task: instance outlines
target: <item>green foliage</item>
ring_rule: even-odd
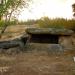
[[[75,18],[75,2],[73,5],[72,3],[73,15]]]
[[[13,15],[14,15],[15,18],[15,15],[17,13],[17,15],[20,13],[20,10],[22,10],[23,7],[25,7],[26,8],[28,6],[30,0],[15,0],[15,1],[14,0],[1,0],[1,4],[0,4],[0,22],[2,19],[3,16],[5,18],[5,22],[4,23],[1,22],[2,24],[1,25],[3,25],[3,27],[0,34],[0,39],[3,33],[3,34],[9,24],[9,25],[15,22],[10,22],[10,21]],[[15,14],[14,14],[15,13]]]
[[[19,14],[20,12],[19,11],[20,11],[20,9],[22,10],[23,7],[27,7],[28,6],[28,3],[30,0],[16,0],[14,1],[14,0],[2,0],[3,2],[0,4],[0,17],[8,15],[10,17],[11,17],[13,12],[15,12]],[[18,11],[18,12],[17,11]],[[19,12],[19,13],[18,13]]]
[[[32,20],[34,19],[31,20],[27,20],[25,23],[25,25],[32,25],[36,24],[36,20]]]
[[[37,22],[39,27],[44,28],[64,28],[71,29],[75,30],[75,20],[73,19],[69,20],[61,18],[49,19],[51,18],[45,17],[40,19],[39,18],[38,22]]]
[[[21,25],[32,25],[36,24],[38,20],[30,19],[31,20],[23,21],[19,21],[18,24]]]
[[[65,26],[66,28],[71,29],[75,31],[75,19],[70,19],[72,20],[68,20],[67,23],[66,25],[65,23]]]
[[[47,17],[43,17],[45,18],[40,18],[42,19],[38,20],[38,23],[39,27],[48,28],[50,27],[51,29],[51,27],[56,28],[64,28],[64,24],[63,21],[67,21],[66,20],[58,18],[54,19],[50,19]]]
[[[15,21],[10,21],[6,22],[3,20],[1,20],[0,23],[0,27],[3,27],[5,24],[10,25],[16,25],[18,23]]]
[[[1,20],[0,23],[0,27],[2,27],[5,23],[5,21]]]
[[[15,21],[8,21],[7,24],[10,25],[16,25],[17,22]]]

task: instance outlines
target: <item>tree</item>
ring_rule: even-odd
[[[30,4],[28,3],[32,0],[0,0],[0,20],[1,20],[3,16],[5,19],[5,24],[2,29],[0,36],[1,37],[8,25],[8,23],[7,25],[8,21],[10,21],[13,14],[14,16],[14,13],[18,13],[17,14],[21,12],[19,11],[23,8],[28,8],[26,7]]]
[[[75,18],[75,2],[73,5],[72,3],[73,15],[74,17]],[[72,25],[72,30],[75,31],[75,24]],[[74,21],[75,21],[75,19],[74,18]]]
[[[75,2],[73,5],[72,3],[73,15],[75,18]]]

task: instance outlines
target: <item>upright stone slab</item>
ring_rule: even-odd
[[[37,43],[28,43],[27,46],[26,50],[29,51],[41,51],[39,52],[44,51],[45,51],[49,53],[62,53],[64,51],[63,47],[59,44],[49,44]]]

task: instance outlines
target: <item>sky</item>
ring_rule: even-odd
[[[29,9],[24,8],[20,15],[18,16],[18,20],[25,21],[23,20],[34,19],[38,19],[42,17],[47,16],[50,18],[64,18],[71,19],[73,16],[72,8],[72,4],[75,3],[75,0],[33,0],[33,2],[29,7]]]

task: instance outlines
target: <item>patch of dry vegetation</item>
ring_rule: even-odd
[[[3,34],[1,39],[0,40],[6,40],[4,39],[15,38],[13,37],[18,36],[24,34],[25,34],[25,30],[26,26],[24,25],[14,25],[16,26],[12,25],[10,27],[9,25]]]
[[[53,54],[48,54],[48,52],[44,51],[39,51],[41,52],[37,51],[33,51],[29,52],[21,52],[17,54],[11,55],[5,54],[1,54],[0,57],[0,75],[2,74],[3,75],[75,75],[75,61],[74,63],[73,58],[75,55],[75,51],[72,51],[74,52],[70,54],[69,52],[65,52],[65,53],[59,55]],[[6,68],[1,68],[4,67]]]

